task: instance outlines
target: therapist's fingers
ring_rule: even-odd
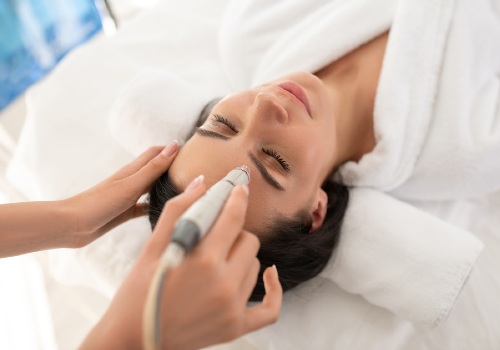
[[[111,180],[118,180],[123,179],[135,173],[143,167],[150,161],[158,155],[161,151],[165,149],[165,146],[154,146],[149,148],[137,157],[131,162],[124,166],[109,178]],[[173,146],[167,145],[167,147],[176,147],[176,144]]]
[[[241,297],[242,302],[246,304],[248,302],[257,282],[260,269],[260,262],[257,257],[254,257],[250,267],[244,276],[244,278],[240,285],[240,289],[239,293]]]
[[[207,236],[204,239],[201,243],[206,246],[205,250],[225,259],[228,255],[230,250],[241,231],[244,224],[248,202],[248,187],[240,185],[234,188],[223,208],[222,212]]]
[[[273,266],[266,269],[263,276],[266,293],[261,304],[247,309],[243,327],[245,333],[259,329],[270,324],[274,323],[278,320],[281,309],[283,291],[278,276],[278,272],[275,266]]]
[[[148,241],[144,249],[144,254],[153,259],[159,258],[168,244],[176,221],[189,207],[192,204],[206,192],[206,187],[202,178],[198,177],[188,186],[185,192],[167,201],[159,218],[151,238]]]
[[[260,246],[260,241],[255,234],[242,230],[231,248],[227,259],[229,268],[229,272],[233,277],[236,280],[240,283],[246,278],[246,273],[255,262],[257,253],[258,253]]]
[[[123,180],[129,183],[132,191],[136,191],[134,196],[139,196],[146,192],[157,179],[168,170],[174,159],[178,149],[177,141],[173,141],[158,154],[138,170]]]

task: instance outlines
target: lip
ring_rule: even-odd
[[[312,118],[310,106],[307,96],[303,88],[294,82],[288,81],[278,84],[279,87],[294,96],[305,108],[310,117]]]

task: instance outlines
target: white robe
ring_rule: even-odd
[[[364,0],[352,1],[274,1],[271,6],[268,1],[233,1],[226,15],[220,42],[222,58],[227,73],[237,88],[264,82],[284,74],[298,70],[315,71],[389,29],[390,33],[375,101],[374,121],[377,144],[374,150],[357,162],[348,162],[339,169],[336,178],[347,185],[369,187],[388,192],[397,197],[410,200],[445,200],[472,197],[500,190],[500,5],[498,1],[427,0],[423,1]]]

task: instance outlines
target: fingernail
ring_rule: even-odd
[[[275,271],[277,276],[278,276],[278,272],[277,268],[275,264],[273,264],[272,267]]]
[[[249,195],[249,189],[247,185],[241,185],[241,186],[243,190],[246,194],[247,195]]]
[[[174,140],[164,148],[161,153],[163,156],[168,157],[172,156],[176,151],[178,147],[178,141],[176,140]]]
[[[200,175],[197,177],[189,183],[190,184],[186,187],[185,192],[189,192],[193,190],[199,186],[204,180],[204,175]]]

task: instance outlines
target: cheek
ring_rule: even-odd
[[[304,171],[312,175],[312,169],[321,168],[324,163],[330,158],[328,156],[331,152],[331,142],[328,141],[332,139],[333,134],[330,135],[319,128],[304,130],[294,135],[293,142],[290,142],[288,148],[291,160],[294,160],[296,169],[300,174]]]
[[[317,142],[310,145],[303,153],[303,163],[302,167],[306,170],[306,173],[310,176],[315,176],[317,171],[322,168],[326,161],[327,149],[326,145]]]
[[[268,194],[270,193],[265,193],[258,184],[254,184],[250,183],[249,188],[250,192],[245,223],[245,229],[254,233],[262,232],[265,227],[269,224],[272,217],[272,212],[271,208],[277,204],[274,198]]]

